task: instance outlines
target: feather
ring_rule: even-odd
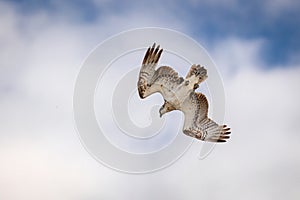
[[[138,87],[138,91],[141,98],[144,98],[154,93],[159,92],[163,97],[165,101],[159,111],[161,116],[166,113],[176,110],[181,110],[184,114],[185,118],[183,132],[185,134],[200,140],[212,142],[226,142],[230,137],[230,129],[225,125],[219,125],[208,117],[209,104],[207,99],[204,94],[195,92],[201,82],[205,81],[207,77],[207,71],[203,66],[197,65],[192,65],[185,79],[179,76],[175,70],[168,66],[162,66],[155,70],[160,57],[163,51],[158,44],[157,48],[154,42],[153,46],[148,48],[145,54],[139,74]]]

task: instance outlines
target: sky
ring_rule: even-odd
[[[110,1],[106,0],[94,1],[31,1],[0,1],[0,149],[0,199],[126,199],[299,199],[300,171],[299,123],[300,115],[299,93],[300,77],[299,11],[300,3],[292,0],[261,1],[213,0],[164,1],[156,1]],[[85,59],[96,46],[111,36],[130,29],[145,27],[158,27],[171,29],[186,34],[204,47],[215,63],[222,77],[226,98],[226,112],[224,121],[232,128],[232,137],[228,143],[217,146],[209,156],[202,160],[196,159],[200,146],[194,145],[176,162],[167,168],[153,173],[137,175],[122,173],[111,169],[99,163],[84,148],[76,132],[73,113],[73,94],[77,76]]]

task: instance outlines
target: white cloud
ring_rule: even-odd
[[[135,26],[153,25],[160,26],[168,25],[169,21],[154,17],[150,19],[137,14],[116,17],[112,15],[105,19],[98,20],[93,24],[78,26],[62,20],[52,20],[50,15],[42,13],[36,15],[26,16],[19,14],[8,4],[1,3],[0,50],[5,53],[0,55],[0,78],[2,82],[0,88],[1,125],[0,130],[0,199],[156,199],[239,199],[298,199],[300,195],[298,191],[300,159],[298,142],[299,140],[299,94],[298,90],[300,66],[288,66],[265,69],[259,55],[263,40],[244,40],[233,38],[225,39],[211,48],[211,54],[224,75],[224,81],[227,98],[227,112],[226,121],[232,128],[232,139],[226,144],[218,145],[209,157],[201,161],[197,160],[198,146],[194,145],[185,156],[172,166],[157,173],[142,175],[122,174],[109,169],[96,162],[83,148],[74,130],[72,111],[72,96],[74,83],[82,61],[93,46],[113,33]],[[29,19],[29,26],[23,23]],[[185,27],[179,23],[178,27]]]
[[[263,67],[265,67],[261,60],[263,59],[260,54],[260,50],[261,50],[265,42],[263,39],[256,39],[248,40],[236,38],[224,38],[224,39],[217,41],[214,45],[210,50],[210,52],[220,71],[228,76],[236,75],[241,70],[253,69],[257,69]]]

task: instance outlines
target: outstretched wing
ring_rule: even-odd
[[[143,60],[140,72],[140,76],[138,77],[142,78],[148,83],[150,82],[155,72],[155,69],[159,60],[160,57],[163,51],[164,50],[159,48],[161,47],[158,45],[155,49],[155,44],[154,42],[153,46],[148,48]]]
[[[155,44],[151,47],[149,47],[145,55],[139,75],[138,88],[139,94],[142,99],[156,92],[160,92],[163,96],[167,91],[171,91],[177,85],[183,82],[185,80],[181,77],[179,77],[177,72],[170,67],[166,66],[159,67],[156,71],[155,69],[160,57],[163,50],[159,48],[159,44],[155,49]]]
[[[181,109],[185,115],[185,119],[183,131],[185,134],[198,139],[206,141],[215,142],[226,142],[227,139],[229,139],[230,129],[225,125],[219,125],[208,117],[208,103],[207,99],[204,94],[200,93],[192,92],[188,98],[184,101]]]
[[[138,86],[139,95],[141,98],[145,98],[144,94],[147,87],[149,87],[150,84],[153,76],[155,72],[155,69],[157,65],[158,61],[163,50],[163,49],[158,50],[160,46],[158,44],[157,48],[155,48],[155,44],[154,42],[153,46],[148,48],[144,57],[141,68],[139,73],[139,77],[137,86]]]
[[[173,93],[175,88],[185,80],[181,77],[180,78],[178,74],[175,70],[168,66],[160,66],[155,72],[151,80],[149,87],[151,94],[155,92],[160,92],[165,98],[165,94],[169,92],[171,92]]]

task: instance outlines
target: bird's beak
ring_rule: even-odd
[[[160,118],[161,118],[163,114],[162,113],[162,108],[160,108],[159,112]]]

